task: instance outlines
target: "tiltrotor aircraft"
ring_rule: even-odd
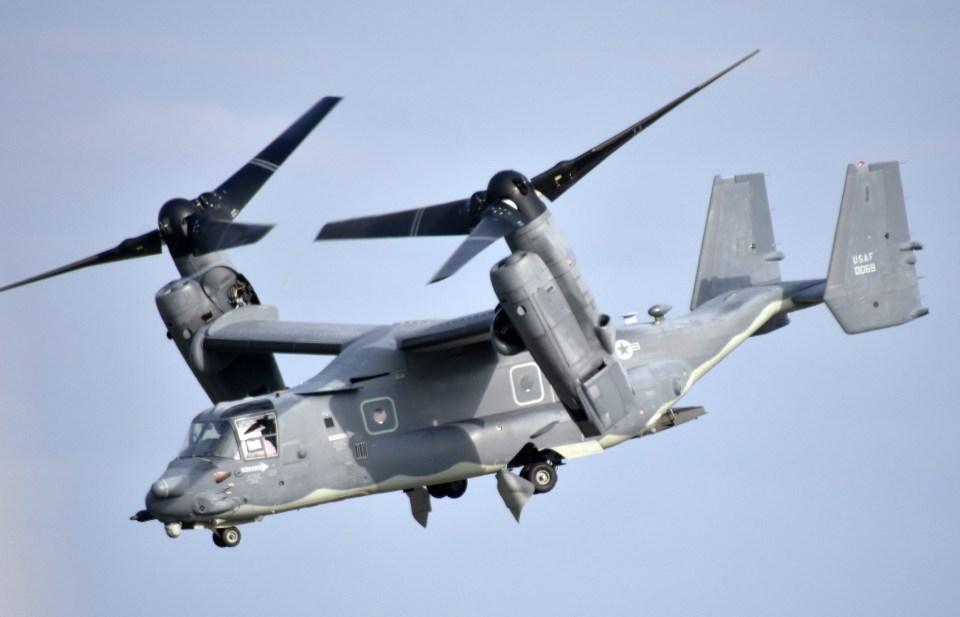
[[[210,529],[217,546],[236,546],[241,539],[237,526],[280,512],[387,491],[406,492],[414,518],[425,527],[432,499],[461,497],[470,478],[495,473],[498,492],[517,520],[531,495],[554,489],[560,464],[691,421],[705,413],[703,407],[677,406],[697,380],[748,338],[786,326],[789,313],[825,302],[846,332],[855,333],[902,324],[928,312],[920,306],[914,252],[922,247],[910,239],[897,163],[849,165],[829,270],[825,279],[781,281],[764,180],[760,174],[714,179],[690,314],[666,320],[669,305],[650,308],[651,324],[628,320],[618,328],[598,309],[572,253],[543,201],[556,199],[618,148],[697,92],[752,57],[756,51],[605,142],[530,179],[512,170],[495,174],[485,189],[466,199],[408,211],[327,223],[317,240],[463,234],[468,237],[433,277],[443,280],[496,239],[505,238],[511,254],[494,265],[489,275],[497,301],[495,309],[456,319],[386,325],[281,322],[276,309],[262,304],[250,282],[236,270],[225,250],[259,241],[271,227],[238,223],[234,219],[265,182],[340,99],[325,97],[221,186],[194,199],[172,199],[161,208],[156,229],[89,258],[7,287],[0,291],[87,266],[159,253],[165,243],[181,276],[157,292],[156,303],[169,335],[214,405],[194,418],[180,452],[150,489],[135,521],[159,520],[172,538],[185,529]],[[285,384],[275,359],[277,353],[335,355],[319,374],[296,387]]]

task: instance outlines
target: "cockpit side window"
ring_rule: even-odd
[[[278,450],[277,418],[273,412],[259,415],[237,418],[234,422],[240,441],[242,453],[245,460],[267,458],[277,456]]]

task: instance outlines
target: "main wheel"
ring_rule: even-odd
[[[214,543],[218,546],[226,547],[228,548],[237,546],[240,543],[241,537],[240,531],[235,527],[230,527],[214,531]]]
[[[446,484],[435,484],[437,485],[426,486],[427,490],[430,496],[437,499],[445,497],[447,495],[446,488]]]
[[[535,493],[546,493],[553,489],[557,482],[557,475],[556,468],[552,465],[546,462],[539,462],[525,466],[522,470],[520,476],[534,484]]]
[[[453,499],[457,499],[463,495],[467,489],[467,480],[463,479],[447,483],[444,484],[446,496]]]

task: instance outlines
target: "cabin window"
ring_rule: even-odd
[[[278,452],[278,440],[276,415],[271,413],[240,418],[234,420],[244,459],[248,460],[266,458],[277,456]]]
[[[398,420],[394,403],[392,399],[388,397],[380,397],[382,398],[371,399],[361,403],[361,411],[366,431],[370,434],[376,434],[394,431],[398,428]]]
[[[539,367],[534,363],[526,363],[514,366],[510,370],[510,380],[514,402],[518,405],[528,405],[542,402],[546,396],[542,376]]]

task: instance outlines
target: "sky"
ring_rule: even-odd
[[[762,53],[661,120],[551,205],[602,311],[616,316],[666,302],[682,315],[689,304],[712,177],[765,172],[784,279],[819,278],[826,273],[847,163],[900,160],[912,236],[925,245],[917,264],[927,317],[894,329],[847,337],[823,306],[796,314],[788,328],[748,341],[695,386],[683,404],[705,406],[709,414],[695,422],[561,467],[557,489],[528,503],[519,526],[501,502],[492,476],[472,480],[464,498],[435,502],[427,530],[415,524],[403,494],[386,494],[280,515],[246,527],[238,549],[218,550],[204,531],[169,540],[159,524],[128,521],[181,443],[189,421],[210,404],[166,336],[152,296],[177,273],[166,255],[89,269],[0,295],[0,418],[0,613],[7,615],[164,615],[186,611],[285,615],[579,613],[682,615],[953,615],[960,604],[960,420],[953,405],[960,336],[951,312],[958,303],[955,194],[960,6],[953,2],[406,2],[323,3],[171,2],[149,7],[127,2],[9,2],[0,5],[0,214],[0,285],[106,250],[152,228],[162,203],[215,188],[323,95],[345,97],[243,212],[243,221],[278,225],[261,243],[232,253],[238,267],[285,319],[374,323],[457,316],[493,307],[488,268],[508,251],[500,241],[446,282],[425,284],[461,240],[454,238],[313,243],[324,222],[468,197],[502,168],[534,175],[597,144],[756,48]],[[322,369],[325,358],[281,358],[287,382],[300,382]]]

